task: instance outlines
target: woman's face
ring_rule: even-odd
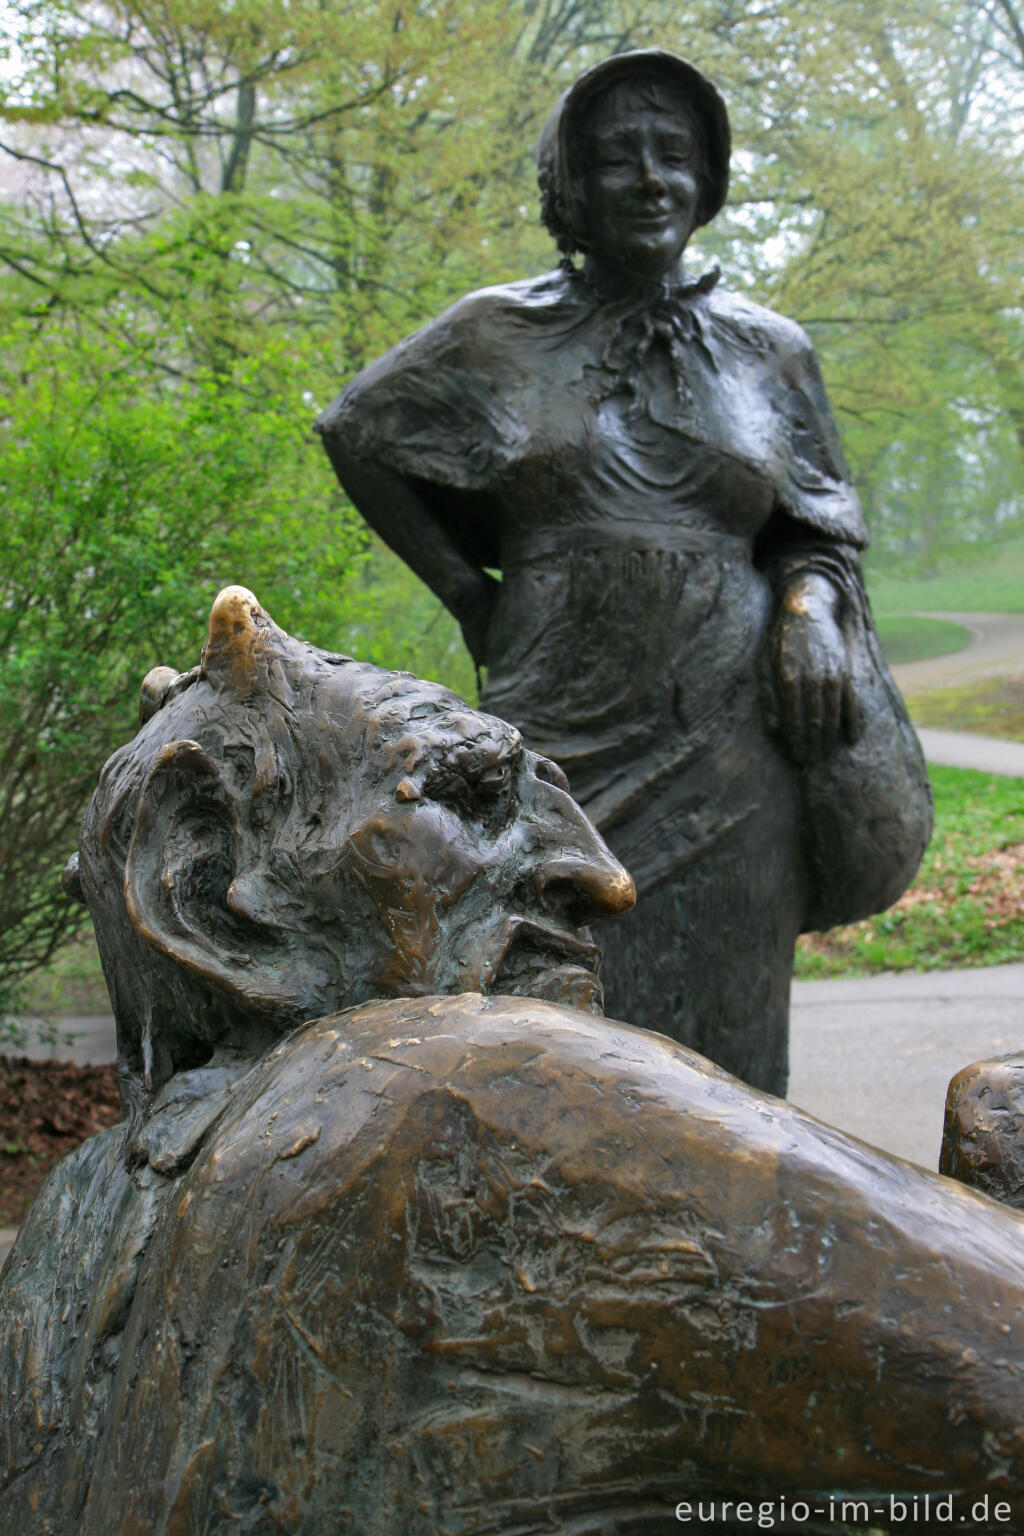
[[[657,81],[638,79],[615,84],[594,103],[583,122],[581,143],[588,253],[601,266],[624,276],[663,277],[676,265],[698,220],[703,149],[699,127],[684,97],[670,86]]]

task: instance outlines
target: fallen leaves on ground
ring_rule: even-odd
[[[64,1062],[35,1062],[25,1058],[0,1055],[0,1226],[14,1227],[20,1223],[50,1169],[87,1137],[111,1125],[120,1118],[115,1065],[81,1066]]]
[[[986,909],[986,927],[993,928],[1024,916],[1024,844],[1018,843],[1008,847],[965,859],[965,865],[980,872],[968,888],[968,894],[983,901]]]
[[[883,968],[928,968],[920,963],[926,954],[933,958],[933,963],[954,965],[986,963],[978,941],[979,936],[1016,943],[1024,917],[1024,841],[979,854],[956,857],[951,849],[947,859],[933,855],[924,877],[885,911],[860,922],[801,936],[798,947],[799,954],[825,964],[834,975],[842,966],[859,964],[864,974]],[[902,957],[894,945],[904,941],[907,951]],[[1017,958],[1015,953],[998,958]]]

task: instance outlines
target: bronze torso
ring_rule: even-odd
[[[485,706],[510,720],[566,767],[578,796],[607,827],[648,779],[648,754],[679,756],[698,755],[743,688],[753,731],[753,676],[772,605],[764,559],[786,541],[833,551],[833,564],[865,540],[859,505],[847,478],[812,356],[800,329],[748,302],[719,293],[706,278],[671,290],[654,306],[602,300],[579,276],[560,273],[471,295],[365,372],[326,415],[323,428],[424,484],[445,526],[480,563],[501,567],[504,578],[488,640]],[[758,544],[775,515],[779,533],[763,550]]]
[[[635,877],[642,901],[638,916],[605,935],[609,1005],[684,1039],[766,1086],[783,1092],[790,947],[813,905],[802,844],[797,776],[765,708],[766,643],[776,607],[772,586],[796,566],[823,570],[847,595],[851,613],[864,610],[855,554],[867,537],[812,351],[800,327],[715,286],[715,274],[662,285],[653,299],[609,298],[578,273],[560,272],[470,295],[359,375],[320,420],[325,439],[414,483],[445,534],[475,563],[503,571],[486,644],[487,679],[481,702],[563,766],[577,795]],[[731,1044],[710,1036],[695,1016],[733,1019]],[[735,965],[737,943],[750,963]],[[631,942],[643,927],[650,943]]]

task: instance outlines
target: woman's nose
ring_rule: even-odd
[[[652,151],[646,150],[641,153],[639,182],[644,191],[659,190],[664,190],[666,184],[662,168],[657,158]]]

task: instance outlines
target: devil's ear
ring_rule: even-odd
[[[233,887],[251,889],[259,879],[257,851],[247,846],[243,804],[228,790],[212,758],[195,742],[184,739],[161,749],[141,795],[125,869],[125,897],[128,916],[137,933],[156,949],[214,989],[228,992],[249,1009],[263,1011],[289,1005],[306,1017],[317,1009],[314,1000],[320,978],[311,974],[311,957],[272,924],[252,900],[236,900]]]

